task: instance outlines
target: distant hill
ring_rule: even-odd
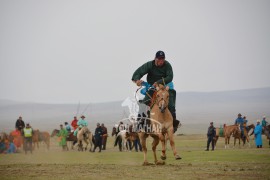
[[[256,119],[260,119],[264,115],[270,118],[270,87],[264,88],[242,90],[215,92],[183,92],[177,93],[177,116],[183,125],[181,129],[181,133],[205,133],[207,127],[210,121],[214,121],[216,126],[218,126],[224,123],[232,124],[239,112],[247,116],[247,119],[254,124]],[[66,121],[70,122],[76,114],[78,104],[52,104],[30,103],[19,102],[8,100],[0,100],[0,131],[9,131],[14,128],[15,122],[19,115],[22,115],[25,122],[30,122],[32,126],[42,130],[51,130],[54,128],[59,128],[59,124]],[[118,101],[114,102],[89,104],[82,104],[80,107],[80,113],[85,110],[84,114],[86,116],[92,130],[94,130],[96,122],[101,122],[108,126],[109,130],[115,123],[128,116],[128,109],[121,107],[122,101]]]

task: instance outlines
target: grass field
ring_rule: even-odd
[[[260,149],[256,149],[252,139],[251,148],[247,147],[224,149],[224,139],[220,138],[216,151],[204,151],[206,144],[206,137],[201,135],[188,135],[186,136],[176,136],[176,143],[179,154],[184,159],[176,161],[173,157],[172,152],[168,146],[166,165],[160,166],[153,165],[147,166],[142,166],[143,160],[143,154],[139,152],[118,152],[117,148],[112,147],[114,138],[109,137],[107,150],[100,153],[80,152],[74,150],[66,152],[62,152],[60,147],[57,144],[56,139],[52,139],[50,151],[45,150],[45,145],[41,145],[40,149],[36,150],[31,154],[18,153],[16,154],[0,155],[0,179],[93,179],[261,179],[270,179],[270,149],[264,136],[264,148]],[[153,155],[151,149],[151,138],[148,138],[148,152],[149,162],[153,162]],[[159,144],[158,153],[159,155],[161,146]]]

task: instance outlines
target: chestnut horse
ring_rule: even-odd
[[[158,87],[156,87],[156,92],[155,99],[151,99],[154,101],[153,102],[152,108],[150,114],[150,118],[152,130],[149,132],[150,131],[141,130],[138,134],[142,145],[142,149],[144,154],[144,161],[143,165],[148,165],[147,156],[146,138],[149,136],[153,137],[152,150],[154,155],[155,163],[155,164],[159,165],[160,164],[165,164],[165,162],[157,160],[156,152],[156,148],[159,143],[159,141],[161,141],[162,147],[162,152],[161,159],[164,160],[166,159],[166,140],[165,136],[168,135],[175,159],[181,159],[181,158],[178,154],[175,147],[174,136],[173,122],[173,118],[168,108],[169,98],[169,87],[165,87],[162,85],[158,85]],[[158,127],[156,128],[153,127]]]
[[[225,149],[226,149],[228,145],[228,149],[229,147],[229,143],[231,135],[234,134],[238,133],[238,131],[240,131],[239,125],[230,125],[228,126],[224,125],[224,129],[225,145]]]
[[[234,139],[234,146],[235,148],[236,140],[237,138],[239,141],[239,147],[240,145],[240,139],[241,139],[243,143],[243,147],[244,146],[246,142],[246,140],[250,148],[249,137],[249,132],[252,128],[253,132],[251,133],[253,133],[255,128],[254,124],[252,124],[248,126],[247,127],[245,122],[243,125],[243,132],[244,138],[241,137],[241,131],[235,131],[237,132],[233,135]]]
[[[34,149],[36,144],[37,146],[38,149],[39,147],[39,142],[43,141],[46,144],[48,151],[50,147],[50,134],[47,132],[41,132],[37,129],[38,130],[34,130],[33,132],[32,139],[34,148],[33,146]]]

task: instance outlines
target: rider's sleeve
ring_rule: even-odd
[[[132,81],[140,80],[144,75],[148,73],[152,66],[152,61],[150,61],[146,63],[141,66],[134,72],[132,77]]]
[[[166,76],[164,78],[165,84],[166,84],[170,83],[173,79],[173,70],[170,63],[167,61],[166,60],[167,65],[166,63]],[[156,82],[159,84],[163,84],[163,82],[164,84],[163,79],[161,79]]]

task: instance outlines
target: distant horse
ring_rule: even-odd
[[[228,145],[228,149],[229,148],[229,144],[230,138],[232,134],[236,134],[239,130],[240,132],[240,129],[238,125],[230,125],[228,126],[224,125],[224,131],[225,145],[225,149],[226,149]]]
[[[254,128],[255,128],[254,124],[252,124],[248,126],[247,127],[245,122],[243,125],[243,138],[241,135],[241,131],[237,131],[233,134],[234,140],[234,146],[235,148],[236,140],[237,138],[239,141],[239,147],[240,145],[240,139],[241,139],[243,143],[243,147],[244,146],[246,142],[246,140],[250,148],[249,137],[249,132],[252,128],[253,132],[252,133],[254,132]]]
[[[118,132],[116,127],[113,127],[112,132],[112,137],[115,136],[114,147],[118,145],[119,147],[119,151],[122,151],[123,147],[123,143],[124,145],[123,141],[125,140],[126,142],[126,138],[125,136],[126,130],[123,132],[122,133]]]
[[[90,144],[90,150],[89,148],[90,153],[92,151],[92,147],[94,143],[94,137],[92,133],[91,133],[87,127],[83,127],[78,131],[77,136],[77,140],[79,144],[78,143],[79,151],[83,151],[85,150],[86,152],[88,144]],[[84,148],[83,144],[87,144],[86,145]]]
[[[150,135],[153,139],[152,148],[154,156],[155,162],[155,164],[164,164],[164,162],[160,161],[157,160],[156,152],[156,148],[159,143],[159,141],[161,141],[162,147],[162,152],[161,159],[164,160],[166,159],[166,137],[165,139],[166,134],[168,135],[175,159],[181,159],[181,158],[178,154],[175,147],[174,136],[173,122],[173,118],[168,108],[169,98],[169,88],[162,85],[158,85],[160,86],[156,87],[155,98],[152,98],[152,108],[150,114],[150,118],[152,127],[156,127],[160,126],[161,133],[157,129],[158,128],[152,128],[156,130],[149,132],[143,130],[138,133],[144,154],[144,165],[148,165],[147,156],[146,138]]]
[[[39,147],[39,142],[43,141],[46,144],[48,151],[50,147],[50,134],[47,132],[41,132],[38,130],[34,130],[33,132],[32,139],[34,148],[33,146],[34,149],[36,145],[38,149]]]
[[[124,150],[124,151],[128,149],[127,142],[128,142],[127,139],[127,130],[121,130],[117,135],[115,141],[114,146],[118,146],[116,145],[119,144],[119,149],[120,151]]]
[[[72,132],[70,132],[67,137],[66,139],[68,142],[72,142],[71,149],[74,149],[74,146],[77,142],[77,137],[73,135],[75,134]],[[51,134],[51,137],[53,137],[57,135],[60,131],[61,130],[55,129],[54,129]],[[67,148],[68,150],[68,147]]]
[[[263,130],[265,135],[269,141],[269,148],[270,146],[270,125],[266,126],[265,126],[264,130]]]
[[[126,138],[129,142],[130,140],[131,145],[130,150],[132,150],[135,145],[135,149],[138,150],[138,145],[139,147],[140,152],[142,149],[140,142],[139,136],[137,132],[132,132],[132,131],[130,132],[126,132]]]
[[[216,130],[216,136],[214,138],[214,143],[216,149],[217,140],[218,142],[219,137],[224,137],[224,127],[226,126],[224,123],[223,128],[222,127],[220,128],[215,128]]]

